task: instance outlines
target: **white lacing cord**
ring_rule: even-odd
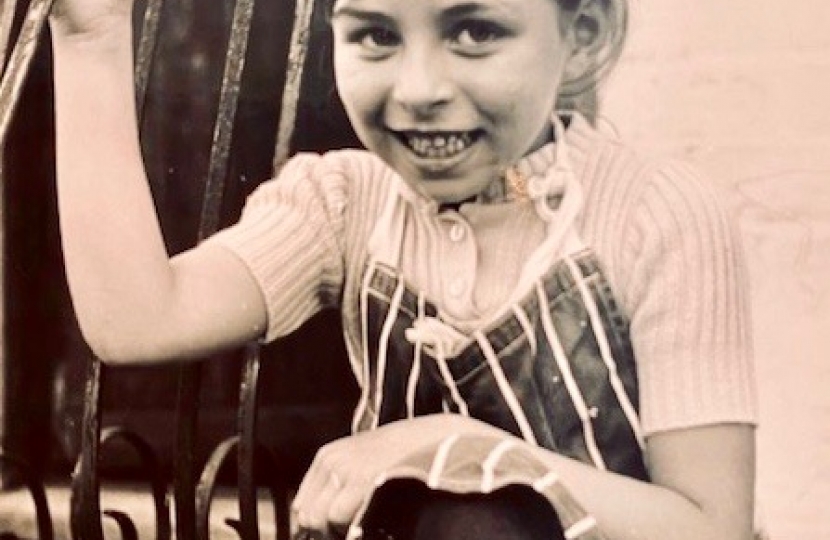
[[[555,162],[545,175],[531,178],[528,184],[528,195],[534,203],[540,217],[550,224],[555,221],[559,221],[563,225],[569,225],[581,207],[582,200],[580,187],[577,182],[570,163],[567,144],[565,138],[565,127],[557,112],[551,116],[555,137]],[[549,198],[556,193],[564,193],[560,207],[555,211],[550,207]]]
[[[565,128],[558,114],[554,114],[551,119],[555,134],[555,162],[545,175],[531,178],[528,183],[528,195],[531,199],[539,216],[546,223],[547,237],[526,262],[517,291],[526,291],[557,260],[561,258],[566,250],[572,250],[573,246],[569,247],[565,244],[574,240],[574,224],[583,206],[583,196],[582,187],[571,167],[565,135]],[[556,210],[550,206],[550,198],[556,195],[563,196]]]
[[[448,388],[453,402],[460,413],[465,416],[469,416],[468,407],[457,387],[447,364],[447,358],[455,355],[469,338],[456,329],[435,317],[423,317],[415,320],[412,327],[405,330],[405,337],[409,342],[423,347],[434,355],[441,376]]]

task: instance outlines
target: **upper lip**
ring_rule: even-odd
[[[478,129],[404,129],[390,129],[390,132],[406,145],[411,139],[436,140],[445,140],[460,139],[468,141],[472,141],[478,138],[481,133]]]
[[[470,133],[476,131],[476,128],[450,128],[430,126],[415,126],[413,127],[388,127],[389,130],[395,133],[402,134],[427,136],[465,133]]]

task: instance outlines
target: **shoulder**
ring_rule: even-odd
[[[314,206],[312,213],[323,211],[344,215],[351,210],[366,211],[366,207],[375,205],[387,195],[394,173],[384,162],[369,152],[355,149],[329,151],[323,154],[311,153],[299,153],[286,162],[272,178],[260,184],[252,194],[246,205],[246,213],[263,207]]]
[[[660,156],[642,150],[622,140],[608,128],[591,126],[582,117],[576,117],[573,133],[569,133],[569,146],[575,172],[582,182],[591,203],[599,202],[632,205],[665,190],[676,191],[691,197],[711,198],[717,187],[689,162],[672,157]]]
[[[378,183],[392,172],[378,157],[367,151],[355,149],[330,151],[322,154],[306,152],[296,154],[281,167],[272,178],[259,186],[258,191],[267,191],[278,190],[280,185],[309,184],[311,188],[322,185],[327,187],[348,186],[366,186]]]
[[[698,227],[686,228],[685,224],[692,223],[726,226],[728,208],[717,184],[689,162],[679,159],[652,155],[627,144],[606,130],[596,129],[582,119],[575,127],[571,140],[573,166],[585,192],[585,205],[583,219],[583,232],[592,243],[618,243],[623,240],[618,236],[627,233],[657,234],[661,231],[672,230],[686,235],[701,231]]]
[[[602,261],[612,283],[622,296],[623,303],[633,310],[643,289],[659,275],[672,275],[676,277],[675,286],[679,286],[693,274],[708,276],[718,271],[718,265],[727,264],[741,266],[740,239],[726,198],[717,182],[701,173],[694,165],[679,159],[654,156],[626,144],[614,136],[588,126],[582,126],[577,132],[573,165],[583,187],[585,202],[580,230],[586,243],[592,246]]]

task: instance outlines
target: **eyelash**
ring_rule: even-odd
[[[492,47],[495,43],[509,35],[509,31],[502,26],[489,20],[467,19],[452,25],[447,33],[446,39],[452,49],[462,55],[472,57],[483,56],[492,51]],[[394,30],[382,25],[358,28],[346,34],[346,42],[361,47],[368,57],[377,59],[387,57],[402,41],[401,36]]]
[[[471,19],[460,22],[452,28],[451,37],[451,42],[462,49],[469,49],[469,52],[484,52],[481,48],[491,44],[508,35],[507,30],[500,25],[490,21],[484,20]],[[470,41],[465,44],[464,36]],[[480,37],[482,33],[486,36],[484,38]]]
[[[354,30],[347,35],[347,42],[358,45],[366,49],[373,50],[387,50],[399,44],[401,40],[394,31],[387,28],[378,26],[379,27],[366,27]]]

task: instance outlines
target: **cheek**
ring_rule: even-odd
[[[535,109],[536,114],[545,114],[545,109],[551,107],[556,100],[561,80],[561,63],[535,53],[510,56],[509,60],[495,62],[477,71],[472,71],[468,88],[474,89],[478,101],[491,110],[509,114],[514,110]]]
[[[366,67],[347,60],[343,60],[335,64],[335,77],[338,93],[349,115],[363,116],[373,113],[381,105],[382,91],[378,79]]]

